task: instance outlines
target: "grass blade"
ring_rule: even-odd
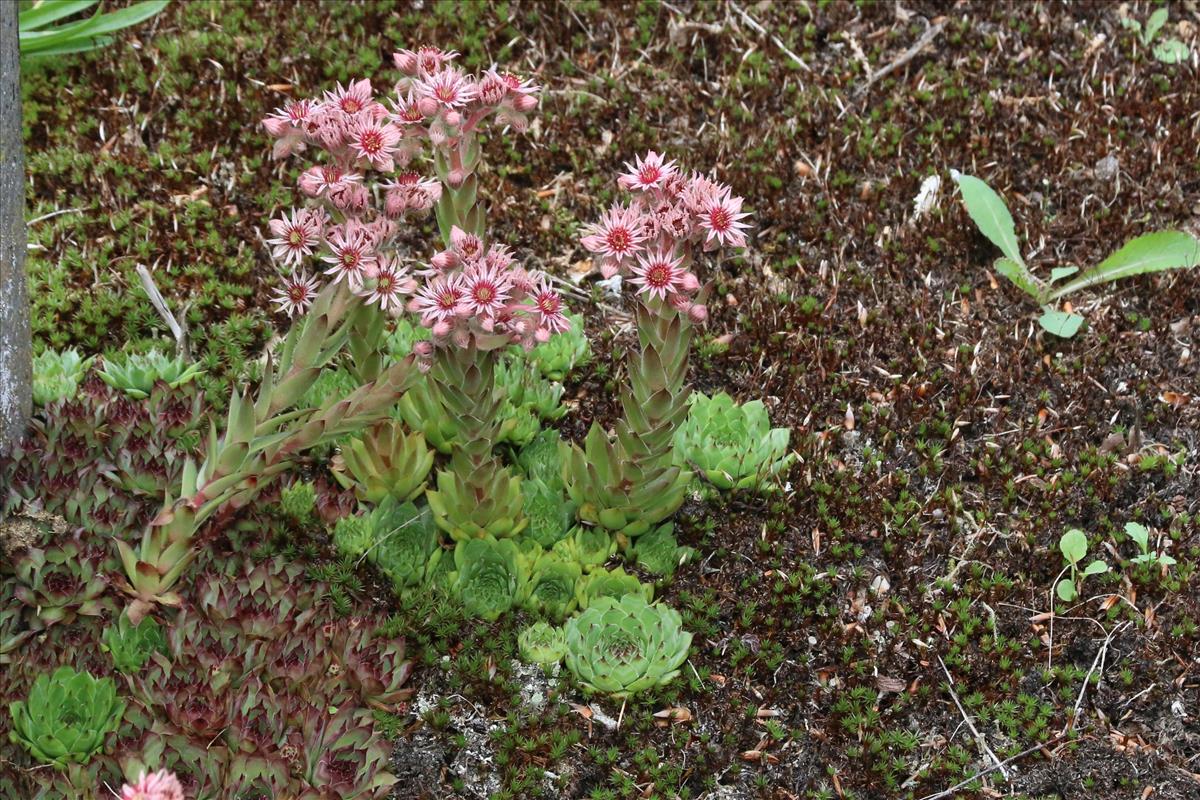
[[[96,4],[97,0],[45,0],[40,4],[20,12],[18,27],[20,33],[30,32],[63,18],[67,17],[85,10]]]

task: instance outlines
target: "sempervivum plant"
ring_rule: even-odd
[[[271,222],[275,258],[294,268],[320,250],[332,280],[390,313],[414,312],[432,337],[412,345],[432,381],[401,409],[409,423],[439,449],[453,449],[449,468],[440,472],[428,499],[437,524],[456,539],[516,535],[524,525],[518,480],[491,453],[500,436],[501,400],[494,380],[497,352],[515,343],[529,348],[568,327],[559,296],[542,275],[523,269],[506,246],[484,241],[485,213],[479,196],[480,128],[488,120],[523,131],[537,102],[536,86],[496,69],[469,77],[453,63],[457,53],[426,47],[395,54],[395,64],[402,74],[391,108],[376,100],[369,80],[355,81],[316,100],[298,100],[263,120],[265,128],[276,140],[275,155],[281,158],[309,147],[323,150],[326,159],[300,175],[300,190],[314,202]],[[427,213],[434,209],[443,245],[414,281],[401,261],[395,240],[402,220]],[[285,280],[277,300],[289,315],[305,308],[319,283],[305,272],[295,271]],[[457,430],[445,433],[429,424],[440,417],[453,419]],[[437,176],[430,179],[409,167],[423,164]],[[380,326],[365,323],[356,329],[368,334]],[[371,172],[382,178],[371,192]],[[351,335],[352,354],[360,337]]]
[[[582,575],[580,565],[576,562],[565,560],[558,552],[543,552],[532,561],[529,580],[524,593],[524,606],[530,610],[540,612],[557,621],[574,611],[577,604],[576,595],[576,586]]]
[[[629,594],[641,595],[648,603],[653,599],[653,587],[640,581],[637,576],[628,573],[619,566],[611,570],[597,569],[584,576],[578,583],[576,591],[578,605],[582,610],[590,607],[597,599],[604,597],[619,598]]]
[[[202,371],[199,365],[189,364],[181,357],[170,357],[157,350],[151,350],[144,354],[127,354],[122,357],[106,358],[100,376],[109,385],[135,399],[143,399],[149,396],[156,383],[161,382],[172,388],[176,388],[195,379]]]
[[[666,519],[681,505],[690,476],[673,461],[673,436],[686,417],[688,390],[686,379],[692,325],[705,321],[708,312],[700,302],[701,284],[693,270],[705,253],[746,246],[743,200],[726,187],[698,173],[689,175],[654,151],[626,166],[630,170],[618,178],[618,185],[632,194],[628,205],[616,204],[586,232],[581,244],[597,256],[603,276],[628,275],[638,290],[637,322],[640,347],[628,356],[629,384],[620,396],[624,416],[611,436],[594,424],[582,448],[571,447],[566,470],[568,489],[579,506],[579,519],[619,534],[624,545]]]
[[[421,382],[409,389],[400,400],[398,409],[405,423],[413,430],[422,432],[428,443],[441,453],[449,455],[461,441],[460,429],[455,418],[445,410],[434,387],[430,382]]]
[[[577,526],[564,538],[554,544],[552,550],[559,553],[565,559],[579,564],[584,571],[590,571],[601,566],[616,552],[617,542],[604,528]]]
[[[372,544],[366,553],[392,581],[397,591],[401,592],[413,588],[428,585],[437,570],[443,554],[438,538],[438,530],[427,507],[418,508],[412,503],[397,504],[393,501],[385,501],[371,516]]]
[[[375,535],[373,515],[369,514],[358,514],[339,518],[335,524],[333,531],[333,542],[338,552],[347,557],[357,559],[367,555],[377,543]]]
[[[193,592],[193,603],[214,626],[224,630],[233,629],[252,640],[271,640],[288,633],[298,633],[319,615],[319,586],[304,583],[304,567],[296,563],[288,563],[281,556],[258,564],[247,561],[241,575],[208,574],[197,579]]]
[[[638,538],[630,554],[642,568],[655,575],[668,579],[673,576],[677,567],[694,557],[696,553],[694,548],[679,545],[675,537],[673,523],[667,523]]]
[[[405,686],[411,671],[411,663],[405,660],[405,643],[403,639],[385,639],[373,635],[369,627],[361,620],[356,619],[337,628],[335,652],[350,695],[356,701],[380,710],[395,711],[398,705],[411,695],[412,690]]]
[[[603,597],[596,599],[586,610],[566,623],[566,665],[587,693],[597,692],[624,698],[653,687],[667,684],[677,675],[690,650],[692,635],[682,629],[682,620],[679,613],[661,604],[649,604],[641,594],[628,594],[619,598]]]
[[[743,489],[766,491],[779,488],[773,480],[794,461],[794,454],[786,453],[791,432],[785,428],[771,428],[766,408],[760,400],[738,405],[727,393],[722,392],[710,397],[700,394],[691,395],[689,416],[676,435],[677,456],[683,463],[693,466],[711,483],[722,490]]]
[[[100,616],[110,604],[104,597],[109,584],[104,575],[104,560],[98,551],[84,549],[74,542],[70,541],[46,549],[30,548],[18,558],[15,569],[16,574],[15,597],[26,607],[27,617],[32,629],[43,629],[56,624],[73,622],[77,616]]]
[[[449,575],[449,583],[468,613],[492,622],[513,607],[521,599],[529,575],[527,561],[517,545],[510,539],[498,540],[492,537],[460,541],[454,551],[455,570]]]
[[[189,460],[184,466],[177,496],[168,492],[158,516],[146,528],[136,548],[122,541],[117,543],[126,576],[121,588],[133,599],[130,614],[136,622],[155,604],[179,605],[181,599],[174,587],[197,554],[192,544],[200,527],[221,509],[236,509],[249,503],[304,450],[328,444],[386,417],[397,399],[415,376],[409,359],[386,368],[348,396],[316,409],[293,409],[320,370],[344,349],[353,331],[377,310],[340,284],[332,284],[317,296],[308,314],[297,321],[268,361],[255,399],[235,389],[222,435],[213,424],[204,459],[199,465]]]
[[[562,382],[573,369],[587,363],[591,357],[590,343],[584,330],[582,315],[576,314],[567,314],[570,324],[569,329],[545,343],[537,345],[528,355],[529,361],[535,366],[542,376],[551,381]]]
[[[548,429],[543,431],[529,443],[520,449],[515,460],[528,481],[539,481],[549,488],[561,493],[565,487],[562,477],[562,453],[560,448],[561,436],[556,429]]]
[[[414,499],[425,489],[425,479],[433,465],[433,453],[426,445],[424,436],[420,433],[406,433],[399,421],[387,420],[376,424],[361,434],[350,438],[342,444],[339,463],[335,460],[334,476],[346,488],[353,488],[359,499],[376,505],[390,496],[402,502]]]
[[[79,384],[91,363],[91,358],[85,359],[74,349],[59,351],[47,349],[33,358],[33,379],[32,386],[34,403],[39,406],[45,406],[58,401],[75,399]]]
[[[77,672],[69,666],[62,666],[53,673],[38,676],[26,700],[15,701],[10,707],[13,727],[9,734],[11,741],[22,745],[41,763],[48,763],[64,769],[69,763],[84,763],[92,756],[102,750],[109,735],[118,729],[126,704],[117,697],[115,684],[111,678],[99,679],[86,672]]]
[[[560,662],[566,654],[566,636],[563,628],[552,626],[542,620],[521,630],[517,639],[518,649],[521,659],[527,663],[537,664],[549,670]]]
[[[524,512],[529,522],[524,535],[534,540],[544,548],[549,548],[565,537],[571,530],[575,516],[575,505],[565,496],[560,483],[557,487],[548,485],[540,479],[525,479],[522,485],[522,490],[524,501]]]
[[[24,625],[22,617],[22,608],[7,591],[0,589],[0,666],[6,666],[21,655],[21,646],[36,633]]]
[[[301,737],[293,773],[296,777],[297,797],[303,800],[360,800],[385,797],[389,788],[398,780],[387,771],[390,750],[386,746],[386,741],[376,734],[369,715],[349,707],[332,714],[327,707],[308,706],[298,720]]]
[[[116,669],[124,674],[134,674],[142,668],[154,653],[166,653],[167,647],[166,637],[161,627],[153,617],[147,617],[137,624],[132,623],[125,614],[121,614],[116,621],[107,627],[104,634],[102,647],[108,652]]]

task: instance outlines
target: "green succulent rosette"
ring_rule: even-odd
[[[344,488],[353,489],[360,500],[375,504],[381,503],[386,497],[393,497],[402,502],[414,499],[425,490],[427,476],[433,466],[434,454],[426,445],[425,438],[420,432],[406,433],[401,423],[394,420],[386,420],[378,423],[362,434],[351,437],[343,442],[333,475]]]
[[[550,340],[533,348],[526,356],[527,360],[533,364],[542,376],[552,381],[562,382],[572,370],[587,363],[591,357],[590,343],[584,330],[583,317],[579,314],[567,314],[571,324],[569,329],[550,338]]]
[[[293,520],[301,524],[311,521],[316,510],[316,491],[314,485],[308,481],[297,480],[281,490],[280,506],[284,513]]]
[[[534,411],[523,406],[517,407],[507,400],[502,404],[500,413],[502,421],[496,443],[507,443],[520,447],[529,443],[541,430],[541,424]]]
[[[104,632],[102,647],[110,656],[116,669],[124,674],[133,675],[143,668],[154,653],[166,654],[168,650],[166,635],[161,627],[153,617],[147,616],[135,625],[126,614],[121,614],[115,623],[108,626]]]
[[[32,391],[34,404],[41,406],[46,406],[59,401],[71,399],[75,397],[79,384],[93,359],[84,359],[77,350],[72,348],[63,351],[45,350],[33,358],[33,368]]]
[[[571,531],[575,518],[576,507],[565,495],[561,487],[561,482],[556,486],[548,485],[539,478],[527,478],[521,485],[525,514],[528,524],[524,534],[536,541],[544,548],[551,548]]]
[[[629,554],[644,570],[668,580],[680,565],[695,557],[696,552],[694,548],[679,545],[674,535],[674,523],[667,523],[638,538]]]
[[[682,629],[682,619],[679,613],[660,603],[650,604],[639,594],[628,594],[619,598],[603,597],[597,599],[584,611],[566,623],[566,664],[586,693],[600,693],[623,699],[653,687],[665,685],[676,677],[689,652],[692,635]]]
[[[556,429],[545,429],[529,443],[520,449],[515,459],[518,466],[529,481],[536,481],[561,494],[565,489],[562,474],[562,454],[560,449],[561,435]]]
[[[64,769],[70,764],[83,764],[104,748],[106,737],[117,729],[125,710],[125,703],[117,697],[114,681],[110,678],[98,679],[87,672],[77,672],[69,666],[61,666],[52,674],[42,674],[36,679],[26,700],[19,700],[9,704],[13,727],[9,735],[11,741],[25,747],[37,761]]]
[[[516,536],[526,527],[520,477],[491,459],[478,466],[473,466],[469,458],[459,450],[451,460],[450,469],[439,471],[437,475],[437,489],[427,491],[426,498],[438,525],[456,541],[489,536],[503,538]]]
[[[455,571],[449,576],[449,583],[468,613],[488,621],[495,621],[520,601],[529,578],[527,561],[517,544],[510,539],[498,539],[489,537],[460,541],[454,552]]]
[[[526,587],[523,605],[530,610],[542,613],[555,620],[560,620],[575,610],[577,603],[576,587],[582,575],[581,567],[577,562],[565,560],[559,553],[546,552],[538,556],[533,562],[528,583]]]
[[[347,557],[356,559],[361,557],[371,549],[375,542],[374,529],[369,515],[351,515],[337,519],[333,533],[333,542],[338,552]]]
[[[564,628],[552,626],[544,621],[538,621],[520,631],[517,639],[518,651],[522,660],[527,663],[537,664],[548,670],[561,662],[566,653],[566,636]]]
[[[443,553],[438,537],[438,529],[427,506],[419,508],[410,502],[401,504],[388,500],[373,513],[375,545],[367,554],[391,580],[399,591],[429,584],[437,569]]]
[[[106,358],[100,376],[105,383],[135,399],[143,399],[149,396],[155,384],[161,381],[173,389],[191,381],[203,372],[199,364],[188,364],[180,357],[170,357],[156,350],[151,350],[144,354],[127,354],[122,360]]]
[[[602,566],[616,551],[617,545],[611,534],[604,528],[577,526],[570,534],[555,544],[551,550],[558,553],[566,560],[578,563],[584,571],[590,571]]]
[[[410,429],[423,433],[427,443],[443,454],[451,455],[456,445],[461,443],[463,435],[452,414],[448,413],[438,396],[436,386],[430,381],[422,381],[411,387],[401,398],[398,404],[400,415]]]
[[[618,566],[610,570],[601,568],[594,570],[582,578],[576,585],[576,598],[580,609],[587,609],[597,600],[603,597],[619,598],[629,594],[638,594],[649,603],[653,598],[653,587],[640,581],[637,576],[626,572],[623,567]]]
[[[785,428],[771,428],[765,405],[757,400],[739,405],[725,392],[710,397],[696,393],[691,396],[688,418],[676,434],[676,452],[681,463],[693,466],[713,485],[723,490],[747,490],[769,491],[775,488],[772,481],[794,461],[794,455],[787,452],[791,432]]]

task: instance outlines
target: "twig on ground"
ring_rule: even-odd
[[[857,89],[858,94],[864,93],[873,85],[887,75],[906,64],[917,56],[921,50],[942,32],[946,23],[942,21],[929,27],[913,45],[888,64],[872,73],[866,82]]]
[[[28,228],[38,223],[55,217],[61,215],[80,212],[87,209],[82,207],[57,210],[44,214],[30,220],[25,224]]]
[[[178,317],[171,312],[163,296],[157,287],[148,269],[143,264],[138,264],[136,270],[146,291],[151,303],[167,325],[176,341],[176,353],[179,358],[187,359],[189,354],[186,321],[182,312]]]
[[[1071,732],[1077,722],[1084,697],[1092,675],[1105,657],[1109,646],[1115,635],[1130,623],[1124,622],[1114,628],[1112,632],[1108,633],[1091,666],[1083,682],[1070,718],[1059,736],[1064,736]],[[1101,678],[1103,675],[1103,667],[1101,667]]]
[[[778,36],[768,33],[766,29],[755,20],[735,2],[731,2],[731,7],[741,16],[748,26],[761,35],[768,36],[773,43],[799,67],[806,71],[810,72],[813,70],[801,58],[785,46]]]
[[[943,791],[923,797],[919,800],[941,800],[952,795],[960,789],[968,785],[982,777],[996,770],[1001,766],[1010,764],[1032,753],[1043,749],[1052,744],[1056,744],[1061,737],[1056,737],[1049,741],[1035,745],[1005,760],[999,764],[993,765]]]
[[[1010,778],[1008,772],[1004,769],[1004,765],[991,749],[986,740],[975,726],[971,718],[962,705],[954,689],[954,680],[939,654],[938,661],[949,682],[948,689],[953,700],[964,720],[974,736],[977,744],[992,760],[994,765],[1001,773],[1006,781]]]

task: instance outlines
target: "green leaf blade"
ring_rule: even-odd
[[[951,175],[958,185],[964,203],[970,216],[984,236],[1001,250],[1007,258],[1018,264],[1024,264],[1017,240],[1014,221],[1008,208],[1003,199],[981,179],[952,170]]]
[[[1062,535],[1059,544],[1061,552],[1069,563],[1076,564],[1085,556],[1087,548],[1087,540],[1085,535],[1080,529],[1071,529]]]
[[[1019,263],[1006,257],[998,259],[994,265],[997,272],[1007,279],[1028,295],[1036,300],[1040,299],[1042,291],[1041,283],[1029,270],[1023,263]]]
[[[1078,290],[1128,277],[1175,269],[1188,269],[1200,263],[1200,242],[1189,234],[1179,231],[1159,231],[1134,238],[1092,270],[1065,285],[1056,288],[1047,299],[1053,300]]]
[[[18,26],[19,32],[24,33],[34,31],[44,26],[85,10],[96,4],[99,0],[47,0],[39,5],[20,12]]]
[[[1154,46],[1152,53],[1159,62],[1172,65],[1181,63],[1187,59],[1190,54],[1187,44],[1177,39],[1167,39]]]
[[[1048,332],[1061,338],[1071,338],[1077,333],[1084,320],[1082,316],[1075,314],[1046,308],[1038,320],[1042,328]]]

